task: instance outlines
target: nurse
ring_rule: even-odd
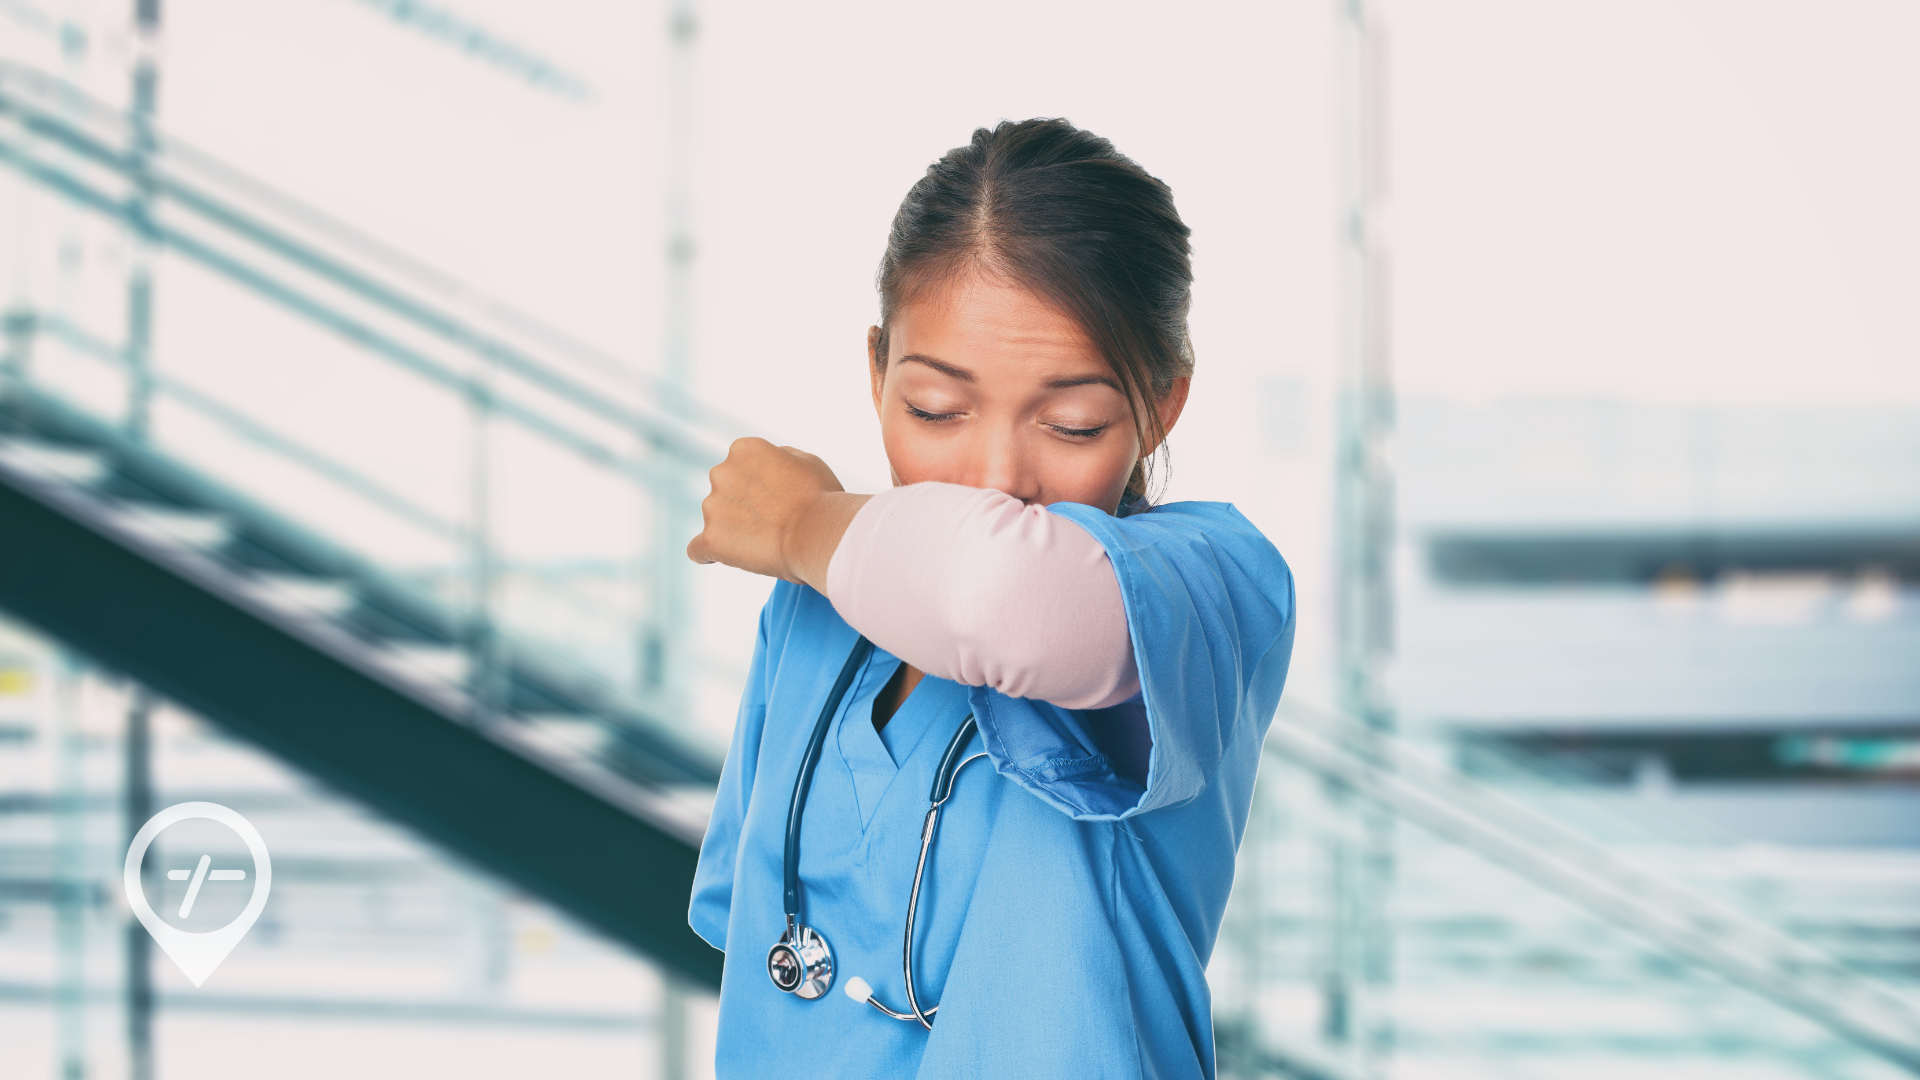
[[[872,394],[895,487],[878,495],[847,493],[819,457],[743,438],[716,469],[689,557],[779,578],[762,613],[751,672],[697,871],[689,922],[725,954],[716,1066],[719,1077],[1121,1078],[1214,1076],[1213,1036],[1205,971],[1226,905],[1265,731],[1283,689],[1294,635],[1293,578],[1275,547],[1227,503],[1154,503],[1149,465],[1179,418],[1191,383],[1189,234],[1166,187],[1103,139],[1056,119],[985,128],[929,168],[898,209],[879,272],[880,322],[867,333]],[[790,801],[821,715],[827,722],[798,832],[799,919],[832,945],[833,991],[806,999],[769,980],[769,950],[787,931],[784,880]],[[902,969],[902,938],[934,775],[970,715],[977,727],[942,813],[917,903],[913,993],[931,1026],[914,1021]],[[842,993],[858,977],[906,1023]],[[827,709],[844,668],[847,690]]]

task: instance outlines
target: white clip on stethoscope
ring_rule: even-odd
[[[784,899],[787,930],[767,955],[767,971],[776,988],[809,1000],[826,995],[834,980],[834,964],[830,946],[819,932],[799,922],[799,854],[801,821],[811,782],[830,724],[855,676],[874,646],[863,637],[858,639],[828,697],[809,740],[796,780],[789,809],[784,856]],[[867,1003],[892,1019],[917,1022],[930,1031],[938,1005],[922,1008],[916,998],[913,965],[913,943],[918,900],[928,856],[937,828],[940,809],[950,796],[959,770],[985,753],[959,758],[978,727],[969,713],[942,756],[930,795],[906,917],[903,950],[903,973],[910,1012],[898,1012],[879,1002],[866,980],[854,975],[844,990],[850,998]]]

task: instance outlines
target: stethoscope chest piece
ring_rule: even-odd
[[[800,925],[790,916],[785,932],[779,942],[770,948],[767,958],[767,971],[777,989],[811,1000],[827,994],[833,984],[834,970],[832,951],[825,938],[810,927]]]
[[[783,862],[785,933],[767,954],[767,973],[777,989],[812,1001],[828,993],[834,981],[834,961],[826,938],[799,921],[801,892],[799,868],[801,824],[809,788],[829,727],[859,668],[871,653],[873,645],[862,637],[857,640],[823,706],[802,757],[789,807]],[[936,769],[907,907],[902,955],[903,977],[911,1013],[896,1012],[873,996],[871,985],[857,976],[848,982],[847,993],[895,1019],[917,1023],[930,1032],[937,1005],[922,1007],[915,996],[914,957],[914,930],[923,879],[942,807],[947,802],[960,769],[972,761],[987,757],[984,752],[967,757],[963,752],[978,730],[973,716],[969,714],[955,733]]]

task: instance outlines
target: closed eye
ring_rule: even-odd
[[[1109,425],[1104,424],[1093,427],[1077,428],[1054,424],[1049,424],[1050,429],[1064,435],[1080,438],[1093,438],[1103,433]]]
[[[920,420],[932,423],[941,423],[958,418],[961,414],[957,412],[935,413],[921,409],[908,402],[906,408],[910,415]]]

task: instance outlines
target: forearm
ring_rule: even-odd
[[[896,489],[857,506],[836,532],[837,548],[829,557],[826,592],[844,619],[883,648],[932,675],[1072,708],[1098,708],[1126,699],[1139,687],[1120,587],[1100,542],[1074,523],[998,492],[943,484],[922,484]]]

